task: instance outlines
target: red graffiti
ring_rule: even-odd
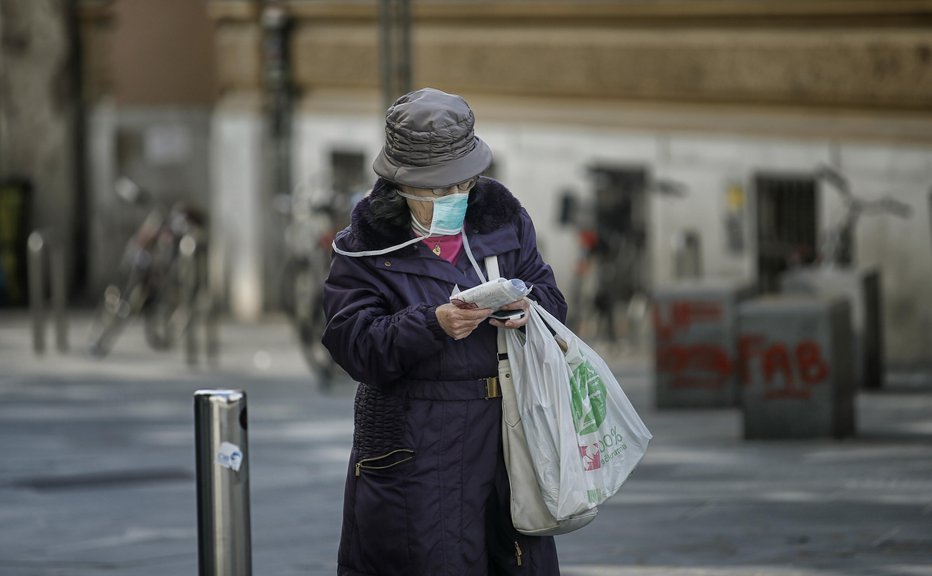
[[[695,389],[718,390],[728,386],[733,368],[729,351],[720,346],[700,343],[676,343],[674,337],[698,323],[718,323],[724,320],[723,304],[716,302],[683,300],[664,303],[659,303],[654,307],[653,316],[658,342],[656,363],[658,372],[670,377],[670,387],[677,389]]]
[[[738,359],[740,370],[741,384],[746,385],[750,383],[751,379],[749,368],[749,359],[760,353],[761,347],[765,341],[764,337],[760,335],[744,335],[739,339],[738,348]]]
[[[724,305],[720,302],[696,300],[677,300],[657,303],[653,310],[653,319],[657,337],[656,370],[673,389],[719,390],[728,386],[735,370],[739,370],[741,383],[746,386],[755,380],[751,371],[756,369],[765,388],[763,397],[767,400],[784,398],[809,399],[812,395],[812,388],[827,381],[831,372],[818,343],[806,339],[791,346],[782,342],[768,342],[766,336],[761,334],[749,334],[741,336],[735,350],[717,344],[682,342],[692,326],[702,323],[725,323]]]
[[[732,370],[732,363],[727,352],[719,346],[702,344],[688,344],[684,345],[666,345],[657,350],[657,372],[672,376],[671,388],[692,388],[718,390],[728,385]]]
[[[796,348],[796,357],[799,368],[802,381],[806,383],[816,384],[827,380],[829,373],[829,367],[825,360],[823,359],[820,346],[816,342],[810,341],[803,341],[798,344]]]
[[[720,322],[723,318],[722,304],[716,302],[694,301],[674,301],[667,304],[665,311],[662,303],[658,303],[653,310],[653,316],[656,332],[660,340],[668,340],[677,332],[687,329],[695,323],[708,322]]]
[[[742,384],[747,385],[753,381],[750,368],[753,358],[760,358],[760,373],[765,387],[764,400],[793,398],[798,399],[810,399],[813,387],[825,382],[829,377],[830,369],[822,354],[821,348],[817,342],[806,340],[796,343],[792,354],[785,343],[777,342],[764,347],[764,337],[759,335],[745,335],[740,339],[739,344],[742,378]]]

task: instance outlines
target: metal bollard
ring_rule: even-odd
[[[204,344],[203,348],[209,366],[216,366],[219,347],[217,337],[216,314],[214,309],[212,279],[209,274],[207,244],[204,240],[198,241],[193,234],[187,234],[180,240],[180,278],[184,294],[190,295],[188,302],[189,306],[187,323],[185,329],[185,354],[188,365],[194,366],[198,364],[201,347],[198,342],[199,331],[203,330]]]
[[[56,334],[56,345],[59,352],[63,353],[68,351],[68,340],[66,316],[66,269],[64,248],[56,241],[51,233],[37,230],[31,233],[28,239],[28,289],[33,328],[33,344],[35,353],[42,355],[45,351],[46,298],[46,273],[51,286],[51,304]]]
[[[200,314],[199,284],[197,259],[200,255],[199,247],[193,235],[187,234],[182,237],[179,245],[180,251],[180,277],[183,294],[190,295],[187,325],[185,331],[185,353],[188,365],[195,366],[198,361],[197,326]]]
[[[696,280],[702,278],[701,238],[697,232],[692,230],[687,230],[675,233],[672,239],[674,263],[674,279],[679,280]]]
[[[246,393],[240,390],[197,390],[195,394],[195,414],[197,478],[199,576],[251,576],[251,546]]]
[[[28,238],[28,288],[33,330],[33,344],[34,352],[42,355],[45,351],[45,279],[44,252],[45,242],[43,236],[37,231],[33,231]]]
[[[49,259],[51,288],[51,303],[53,316],[55,324],[56,344],[57,350],[61,353],[68,352],[68,330],[66,318],[66,302],[67,298],[66,281],[65,250],[59,243],[53,243],[50,247]]]

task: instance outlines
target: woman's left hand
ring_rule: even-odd
[[[503,311],[508,310],[521,310],[525,313],[519,318],[502,321],[494,318],[490,319],[490,323],[494,326],[515,329],[526,325],[529,320],[530,299],[524,298],[505,305],[499,309]]]

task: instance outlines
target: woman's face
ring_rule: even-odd
[[[465,193],[470,191],[476,184],[477,178],[472,178],[463,182],[442,188],[416,188],[403,185],[398,185],[402,192],[410,195],[427,198],[439,198],[456,193]],[[409,208],[414,216],[423,227],[429,227],[432,220],[433,210],[433,202],[428,202],[409,199],[405,199]]]

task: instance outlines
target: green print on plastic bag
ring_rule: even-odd
[[[599,375],[588,361],[584,360],[574,367],[570,378],[571,404],[574,423],[577,433],[581,435],[595,432],[604,421],[606,416],[606,389]]]

